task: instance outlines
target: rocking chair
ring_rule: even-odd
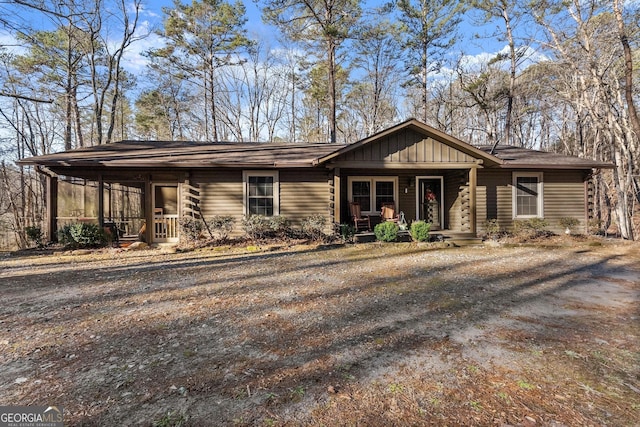
[[[360,204],[357,202],[351,202],[350,205],[351,216],[355,227],[355,231],[358,232],[362,230],[370,231],[371,227],[370,216],[362,216]]]

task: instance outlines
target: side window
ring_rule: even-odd
[[[513,174],[513,206],[514,218],[524,218],[543,217],[543,192],[542,173],[520,173],[518,172]]]
[[[266,171],[245,171],[243,174],[243,179],[245,199],[244,198],[245,215],[257,215],[270,216],[279,215],[278,190],[279,185],[278,178],[278,172]]]

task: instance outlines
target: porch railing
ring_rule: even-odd
[[[178,233],[179,227],[177,214],[165,214],[161,215],[154,215],[154,241],[166,241],[164,242],[177,241],[178,239]]]

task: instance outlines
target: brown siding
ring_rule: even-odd
[[[287,217],[293,226],[299,227],[304,218],[317,213],[327,218],[327,231],[331,230],[329,201],[330,191],[328,171],[324,169],[298,169],[292,170],[287,169],[279,171],[280,215]],[[210,217],[216,215],[229,215],[235,218],[235,227],[234,234],[241,234],[241,221],[244,216],[242,170],[222,170],[207,172],[195,172],[190,178],[190,185],[200,190],[200,208],[204,217]]]
[[[280,214],[284,216],[290,220],[292,225],[299,227],[303,219],[312,215],[321,215],[325,217],[329,228],[331,215],[330,204],[330,188],[329,181],[331,178],[327,169],[304,169],[288,170],[281,170],[279,174],[280,184]]]
[[[242,234],[241,222],[243,215],[243,197],[242,174],[242,170],[221,170],[217,171],[200,171],[193,173],[190,179],[190,185],[200,190],[200,207],[203,217],[208,218],[217,215],[228,215],[234,217],[235,222],[233,234],[237,236]]]
[[[556,233],[563,232],[557,221],[563,217],[574,217],[580,221],[580,229],[584,232],[585,220],[585,198],[583,178],[583,171],[543,171],[543,189],[544,217],[549,223],[548,229]],[[513,223],[512,176],[512,171],[492,170],[480,170],[478,174],[478,204],[477,219],[478,233],[485,232],[485,220],[497,218],[501,230],[512,230]]]
[[[414,163],[419,162],[452,163],[472,163],[476,160],[471,156],[453,148],[446,144],[410,130],[405,131],[386,137],[345,154],[340,159],[344,161],[380,162],[384,161],[391,162]]]
[[[549,223],[548,229],[556,233],[563,233],[564,231],[558,223],[559,219],[563,217],[573,217],[580,221],[579,231],[585,232],[585,188],[583,178],[583,173],[580,171],[551,171],[549,172],[544,172],[543,180],[544,184],[544,217]]]
[[[502,230],[511,229],[513,220],[512,207],[512,172],[501,170],[490,170],[482,169],[478,171],[477,208],[477,229],[479,233],[485,232],[485,222],[489,219],[498,219],[498,224]]]

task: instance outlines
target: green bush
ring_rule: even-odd
[[[431,225],[432,224],[424,221],[412,221],[410,232],[413,239],[420,242],[424,242],[429,241],[430,236],[429,235]]]
[[[62,229],[58,230],[58,241],[65,246],[77,248],[90,247],[97,247],[106,245],[109,241],[108,237],[103,228],[99,227],[97,224],[87,223],[75,223],[64,226]]]
[[[302,222],[302,232],[305,237],[315,241],[319,241],[325,239],[324,229],[326,225],[326,220],[325,216],[319,215],[311,215],[311,216],[304,218]]]
[[[396,241],[398,235],[399,227],[396,222],[387,221],[376,225],[374,228],[374,233],[378,241],[391,242]]]
[[[202,234],[204,228],[204,224],[201,219],[185,216],[180,218],[179,222],[181,234],[180,234],[182,238],[188,241],[193,242],[198,240]]]
[[[345,223],[343,223],[338,225],[338,233],[344,241],[352,241],[355,235],[356,231],[355,227],[351,224]]]
[[[43,240],[44,236],[42,231],[40,227],[34,226],[28,226],[24,229],[28,240],[32,242],[38,247],[43,247]]]
[[[226,241],[233,230],[234,225],[235,221],[232,216],[228,216],[218,215],[219,216],[214,216],[207,221],[208,228],[212,238],[221,241]]]

